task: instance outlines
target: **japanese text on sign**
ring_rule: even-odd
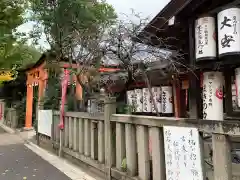
[[[226,27],[232,28],[233,26],[233,34],[237,34],[236,27],[237,22],[236,20],[236,16],[233,16],[232,19],[227,17],[228,16],[224,16],[222,23],[221,21],[221,25],[222,25],[220,29],[222,30],[225,26]],[[231,47],[231,42],[234,42],[235,41],[233,36],[231,35],[224,34],[224,36],[221,40],[221,42],[222,48],[229,47]]]
[[[218,29],[219,49],[219,54],[227,53],[232,52],[236,52],[240,51],[239,32],[240,31],[239,18],[240,9],[238,8],[229,8],[219,12],[218,17]]]
[[[165,126],[164,129],[165,156],[166,170],[166,180],[185,180],[187,176],[189,180],[202,180],[203,178],[202,160],[201,158],[199,140],[199,134],[196,128],[177,127],[169,126]]]

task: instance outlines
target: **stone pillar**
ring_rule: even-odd
[[[0,99],[0,123],[3,123],[5,119],[5,112],[4,114],[5,110],[5,104],[4,99]]]
[[[112,130],[111,121],[111,115],[115,113],[116,113],[116,98],[114,97],[110,97],[106,95],[104,101],[104,121],[105,139],[105,162],[107,171],[107,175],[106,179],[109,180],[111,180],[111,168],[114,162],[115,158],[114,144],[113,142],[114,138]]]
[[[217,134],[213,134],[212,136],[213,154],[214,176],[214,180],[232,180],[232,168],[231,149],[231,143],[229,137],[225,135]]]

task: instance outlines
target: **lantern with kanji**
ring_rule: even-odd
[[[219,55],[220,57],[228,55],[239,54],[240,52],[240,8],[234,7],[233,8],[229,8],[222,11],[218,13],[217,19],[218,21],[218,49]]]
[[[222,72],[204,72],[203,75],[203,94],[202,92],[203,100],[203,119],[208,120],[223,120],[223,76]]]
[[[214,60],[216,57],[216,45],[215,28],[216,30],[215,23],[215,18],[210,16],[205,16],[207,17],[202,17],[196,20],[195,25],[195,53],[196,61],[209,60]]]
[[[162,89],[162,113],[165,114],[172,114],[173,112],[173,94],[172,87],[170,86],[163,86],[161,87]]]

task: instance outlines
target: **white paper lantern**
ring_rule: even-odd
[[[135,92],[134,90],[131,90],[127,91],[127,104],[133,108],[134,108],[136,99]]]
[[[148,88],[143,88],[143,112],[151,112],[152,110],[151,96]]]
[[[173,113],[173,96],[172,87],[170,86],[163,86],[161,87],[162,91],[162,113],[165,114],[169,114]]]
[[[237,95],[236,90],[236,85],[234,84],[232,84],[232,102],[233,110],[236,110],[238,105],[237,104],[237,96],[236,93]]]
[[[205,59],[215,59],[216,57],[216,47],[215,28],[216,30],[215,22],[215,18],[213,17],[202,17],[198,19],[197,19],[195,23],[195,52],[196,60],[199,61]]]
[[[223,120],[223,76],[222,72],[204,72],[203,75],[203,119],[208,120]]]
[[[131,106],[132,104],[132,95],[133,91],[130,90],[126,92],[127,96],[127,105]]]
[[[237,103],[238,107],[240,107],[240,68],[236,68],[235,71],[236,85],[236,89]]]
[[[142,89],[135,89],[136,99],[136,112],[143,112],[143,93]]]
[[[229,8],[219,12],[217,17],[218,19],[218,44],[219,54],[220,56],[238,53],[240,53],[240,8]]]
[[[156,103],[157,109],[158,109],[158,113],[161,113],[162,111],[161,96],[161,87],[152,87],[153,98]],[[155,113],[156,113],[155,106],[154,108],[154,103],[152,103],[152,112]]]

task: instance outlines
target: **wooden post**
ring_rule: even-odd
[[[224,72],[225,84],[225,93],[226,91],[225,98],[225,105],[224,103],[225,107],[226,115],[228,116],[232,116],[234,114],[233,111],[232,95],[232,71],[235,72],[229,68],[226,68]]]
[[[195,72],[189,72],[191,73],[189,77],[189,110],[190,118],[194,119],[198,119],[199,115],[200,99],[201,99],[200,94],[200,87],[199,78],[196,76],[198,75],[193,73]],[[194,19],[190,19],[188,25],[189,23],[189,53],[190,65],[194,67],[195,65],[195,54],[194,31]]]
[[[113,138],[111,123],[111,115],[115,113],[116,113],[116,98],[114,97],[110,97],[106,95],[105,99],[104,100],[104,118],[105,142],[105,161],[107,168],[107,175],[106,179],[109,180],[111,180],[111,168],[113,164],[114,157],[115,152],[113,152]]]
[[[183,107],[181,101],[181,88],[180,83],[178,79],[173,79],[173,90],[174,106],[174,114],[176,118],[178,118],[182,117],[182,113],[183,115],[182,111]]]
[[[232,180],[232,166],[231,151],[231,147],[229,137],[225,135],[215,134],[212,135],[213,154],[214,175],[214,180]]]

